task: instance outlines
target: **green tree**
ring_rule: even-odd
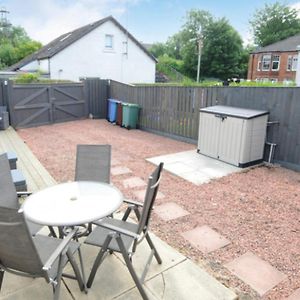
[[[228,22],[225,18],[212,22],[206,29],[201,66],[202,71],[206,76],[219,78],[223,80],[228,78],[242,75],[241,61],[241,57],[243,53],[243,46],[241,38],[237,32]]]
[[[149,50],[149,51],[153,56],[157,58],[164,55],[166,52],[166,45],[163,43],[157,43],[153,44]]]
[[[21,27],[17,26],[18,27],[12,26],[4,30],[0,30],[0,68],[4,68],[13,64],[17,62],[25,57],[41,48],[42,44],[39,42],[30,39],[25,30]]]
[[[299,33],[300,33],[300,21],[298,17],[298,11],[284,4],[277,2],[273,4],[266,4],[263,9],[256,10],[255,14],[250,21],[254,37],[254,41],[257,45],[261,46],[265,46],[276,42]]]

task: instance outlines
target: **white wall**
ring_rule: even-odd
[[[50,59],[50,75],[52,79],[65,79],[77,81],[81,77],[99,77],[103,79],[111,79],[127,83],[153,83],[155,80],[155,62],[138,47],[132,40],[128,39],[128,55],[123,54],[125,48],[123,43],[127,40],[126,35],[110,20],[103,24],[79,40],[58,53]],[[105,50],[105,34],[112,34],[114,46],[112,51]]]
[[[48,59],[45,59],[41,60],[37,60],[33,61],[28,64],[19,69],[22,71],[32,71],[41,71],[43,73],[49,73],[49,64]]]

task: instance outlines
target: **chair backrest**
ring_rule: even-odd
[[[75,176],[75,181],[94,181],[99,182],[110,183],[111,154],[111,145],[77,145],[76,161]]]
[[[0,207],[18,208],[19,207],[17,194],[16,189],[14,185],[10,169],[9,162],[6,152],[5,154],[0,155]]]
[[[144,201],[143,208],[139,222],[138,231],[137,233],[139,234],[146,228],[147,228],[149,223],[150,217],[154,202],[155,201],[159,186],[161,177],[161,172],[163,168],[163,163],[160,163],[158,166],[150,176],[149,178]]]
[[[42,277],[46,276],[42,269],[43,266],[34,244],[22,212],[12,208],[0,207],[0,265],[8,269]]]

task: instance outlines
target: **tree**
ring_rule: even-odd
[[[162,43],[157,43],[153,44],[149,50],[149,51],[153,56],[157,58],[164,55],[166,52],[166,45]]]
[[[286,5],[277,2],[271,5],[266,4],[263,9],[257,10],[254,15],[250,23],[253,32],[254,38],[254,42],[259,46],[265,46],[276,42],[299,33],[300,33],[300,21],[298,17],[298,11]]]
[[[17,62],[25,57],[41,48],[42,44],[39,42],[30,39],[25,30],[21,27],[10,26],[4,30],[0,30],[0,68],[4,68],[13,64]]]

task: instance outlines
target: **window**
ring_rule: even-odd
[[[290,55],[288,56],[287,67],[287,71],[296,71],[297,69],[297,64],[298,56],[296,55],[294,56]]]
[[[277,71],[279,70],[280,62],[280,56],[278,55],[273,55],[272,58],[272,71]]]
[[[257,67],[257,71],[260,71],[261,69],[261,63],[262,63],[261,59],[261,55],[259,55],[258,58]]]
[[[108,49],[113,49],[113,35],[107,34],[105,36],[105,48]]]
[[[263,55],[262,58],[262,71],[269,71],[271,62],[271,55],[269,54],[265,55]]]

